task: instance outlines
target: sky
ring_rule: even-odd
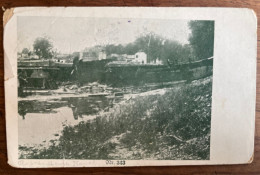
[[[191,32],[188,26],[188,20],[172,20],[150,19],[138,19],[106,18],[81,18],[59,17],[18,17],[18,52],[21,52],[23,48],[28,48],[33,51],[33,42],[38,37],[46,37],[50,39],[53,44],[55,50],[61,53],[72,53],[76,51],[81,51],[85,48],[97,45],[116,44],[126,44],[134,41],[138,36],[148,34],[152,32],[163,37],[177,41],[182,44],[188,44],[188,39]]]

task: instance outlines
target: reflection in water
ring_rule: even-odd
[[[73,112],[74,119],[77,120],[79,116],[81,118],[82,118],[82,114],[79,112],[78,107],[73,105],[74,104],[69,104],[69,108],[70,106]]]
[[[105,96],[92,96],[88,97],[69,97],[51,100],[52,101],[28,100],[19,101],[18,104],[18,112],[22,119],[25,119],[27,113],[40,113],[44,114],[57,113],[56,109],[59,108],[68,106],[67,107],[71,108],[73,115],[74,119],[77,120],[78,118],[82,118],[83,115],[94,115],[103,110],[107,110],[112,107],[114,103],[120,101],[120,97],[117,97],[109,98]]]
[[[81,120],[74,120],[72,116],[72,112],[70,108],[68,107],[62,107],[57,109],[56,108],[56,113],[43,114],[41,113],[28,113],[26,114],[26,118],[24,121],[21,116],[18,119],[18,144],[21,145],[27,145],[32,146],[35,144],[39,145],[40,144],[47,144],[46,146],[50,144],[51,144],[50,140],[55,140],[63,130],[64,126],[70,125],[71,126],[78,124]]]
[[[112,108],[114,103],[119,103],[122,99],[119,97],[114,97],[110,98],[105,96],[92,96],[90,97],[69,97],[44,101],[44,99],[40,100],[22,100],[18,102],[19,123],[19,133],[18,137],[19,141],[19,145],[30,144],[44,144],[42,143],[48,144],[50,140],[56,139],[56,138],[66,125],[73,125],[77,124],[82,121],[86,121],[94,119],[98,113],[104,111],[109,110],[109,108]]]
[[[72,98],[64,99],[67,101],[68,105],[72,110],[75,121],[76,120],[80,117],[81,119],[82,117],[82,115],[92,115],[96,114],[101,111],[108,107],[109,108],[110,108],[112,103],[111,100],[110,100],[104,96],[95,96],[97,97],[93,97],[81,98],[83,97],[77,98]]]

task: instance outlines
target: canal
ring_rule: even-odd
[[[83,96],[64,97],[58,98],[60,97],[51,98],[47,100],[44,97],[27,100],[25,99],[19,101],[18,104],[19,122],[18,120],[19,130],[18,128],[19,145],[25,145],[30,143],[30,145],[49,144],[50,141],[57,139],[60,135],[63,128],[67,125],[75,125],[82,121],[93,120],[99,113],[108,112],[110,108],[111,108],[118,103],[123,100],[123,96],[96,95],[94,96],[89,96],[81,97]]]

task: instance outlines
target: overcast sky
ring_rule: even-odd
[[[19,53],[23,48],[28,48],[33,51],[33,43],[36,38],[45,36],[49,37],[52,42],[55,49],[62,53],[71,53],[75,51],[80,51],[87,47],[98,45],[113,44],[126,44],[134,41],[138,36],[152,32],[168,39],[176,40],[182,44],[187,44],[190,31],[188,27],[188,21],[182,20],[170,20],[136,19],[99,18],[73,18],[65,17],[67,18],[57,17],[18,17],[18,49]]]

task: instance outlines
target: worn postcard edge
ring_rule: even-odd
[[[19,163],[17,157],[12,154],[17,152],[13,146],[10,145],[17,142],[12,139],[15,133],[11,130],[16,127],[12,123],[11,121],[15,121],[13,117],[11,117],[9,113],[13,113],[12,102],[10,105],[10,101],[14,98],[9,99],[11,91],[8,88],[13,86],[11,81],[15,77],[17,77],[16,72],[17,71],[13,72],[13,66],[12,61],[9,60],[9,52],[6,52],[6,48],[4,48],[5,52],[5,83],[6,105],[6,113],[7,133],[8,155],[8,162],[11,166],[18,167],[78,167],[87,167],[91,166],[95,167],[102,166],[108,166],[101,163],[100,165],[98,162],[94,163],[93,161],[84,160],[84,164],[81,160],[26,160],[25,163]],[[171,161],[149,161],[149,164],[144,163],[144,160],[137,160],[133,162],[135,163],[127,166],[149,166],[172,165],[197,165],[202,164],[200,165],[207,164],[234,164],[251,163],[253,160],[253,144],[251,144],[251,151],[249,151],[249,158],[245,158],[248,160],[229,161],[231,162],[223,160],[219,162],[215,162],[210,160],[208,161]],[[13,9],[5,13],[4,18],[4,24],[5,28],[8,28],[8,22],[13,18],[15,14],[14,9]],[[254,10],[243,9],[248,11],[244,13],[251,13],[251,17],[253,17],[256,23],[256,16]],[[253,74],[251,80],[255,83],[255,79],[257,75]],[[254,122],[250,121],[252,128],[248,128],[254,131]],[[6,40],[6,36],[9,31],[5,29],[4,38]],[[179,10],[183,10],[183,14],[188,8],[183,9],[178,7]],[[253,63],[256,69],[256,55],[253,54],[255,58],[255,63]],[[255,44],[255,48],[252,48],[253,51],[256,52],[256,42]],[[251,138],[251,143],[253,143],[253,139],[251,134],[250,140]],[[50,10],[54,11],[58,8],[53,8]],[[252,73],[257,73],[254,69]],[[150,8],[148,9],[152,10],[155,8]],[[255,33],[256,31],[256,24],[255,24]],[[19,8],[19,9],[24,10],[24,8]],[[255,100],[255,95],[253,96],[254,100]],[[25,8],[25,11],[29,9]],[[256,38],[256,32],[254,36]],[[255,89],[255,86],[251,88]],[[253,120],[251,116],[251,120]]]

